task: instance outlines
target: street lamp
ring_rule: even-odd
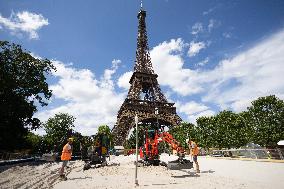
[[[155,113],[156,117],[157,121],[156,119],[157,125],[157,129],[159,132],[159,128],[158,117],[159,111],[157,107],[155,107]],[[163,141],[163,148],[165,154],[165,144]],[[164,131],[164,129],[163,127],[161,131]]]
[[[155,107],[155,113],[157,121],[157,129],[159,129],[158,118],[159,111],[157,107]]]
[[[135,117],[136,131],[136,158],[135,167],[136,165],[135,170],[135,185],[138,186],[139,184],[138,185],[137,173],[138,159],[138,117],[136,113]]]

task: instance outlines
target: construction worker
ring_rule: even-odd
[[[67,165],[68,161],[71,159],[72,151],[73,149],[72,144],[74,140],[73,138],[68,138],[68,143],[64,145],[62,152],[61,159],[63,163],[62,164],[60,171],[59,170],[60,178],[61,178],[65,180],[67,180],[66,176],[64,174],[64,169]]]
[[[198,156],[199,150],[197,144],[192,140],[194,139],[190,140],[189,141],[188,146],[189,144],[190,153],[193,158],[193,160],[195,164],[196,168],[196,172],[199,173],[200,173],[199,166],[197,159],[197,154]]]
[[[100,157],[102,154],[102,148],[101,141],[100,140],[96,140],[94,146],[94,150]]]

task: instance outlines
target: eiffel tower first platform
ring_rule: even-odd
[[[128,135],[131,128],[135,126],[135,122],[134,118],[137,114],[140,123],[141,121],[143,126],[148,125],[156,126],[159,122],[159,127],[166,126],[170,128],[179,125],[182,120],[177,114],[173,103],[169,103],[164,95],[161,91],[160,87],[157,80],[158,75],[154,73],[152,65],[149,51],[146,27],[145,19],[146,17],[146,11],[141,7],[137,17],[139,21],[137,42],[136,59],[133,74],[129,82],[131,86],[128,92],[128,94],[119,111],[118,110],[117,121],[115,125],[112,130],[112,133],[114,137],[114,145],[123,145]]]

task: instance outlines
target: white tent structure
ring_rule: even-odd
[[[284,140],[282,140],[277,143],[279,145],[284,145]]]

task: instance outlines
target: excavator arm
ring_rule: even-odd
[[[160,135],[160,137],[162,140],[163,141],[167,143],[171,146],[172,149],[177,151],[177,153],[182,154],[184,154],[184,150],[185,151],[178,141],[175,139],[173,137],[170,133],[166,132],[162,132]]]
[[[184,154],[185,150],[184,149],[177,140],[173,138],[173,137],[170,133],[166,132],[162,132],[159,137],[160,137],[160,140],[157,141],[164,141],[169,144],[172,148],[172,149],[176,150],[179,156],[179,157],[177,160],[173,161],[169,161],[167,165],[168,169],[175,170],[185,169],[189,169],[193,168],[193,163],[190,161],[186,159],[183,158],[185,157]]]

